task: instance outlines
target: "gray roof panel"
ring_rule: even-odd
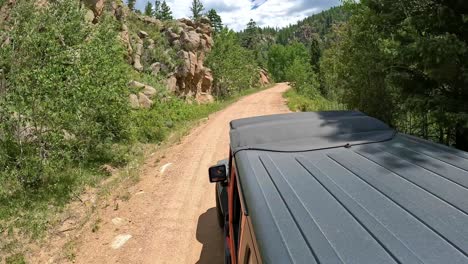
[[[398,133],[390,140],[368,144],[297,152],[283,152],[260,150],[239,151],[235,156],[244,197],[263,260],[268,263],[468,263],[468,174],[468,155],[463,152]]]

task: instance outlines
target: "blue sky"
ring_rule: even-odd
[[[224,24],[235,30],[242,30],[251,18],[255,20],[259,26],[283,27],[293,23],[306,17],[340,4],[340,0],[202,0],[206,10],[212,8],[216,9],[222,18]],[[190,7],[192,0],[165,0],[171,8],[175,17],[180,18],[190,16]],[[143,10],[148,0],[137,0],[137,7]],[[154,0],[149,1],[154,3]]]

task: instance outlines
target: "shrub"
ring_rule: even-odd
[[[123,50],[117,38],[116,26],[111,18],[104,17],[102,22],[93,29],[85,22],[83,12],[78,3],[72,0],[51,1],[46,7],[37,8],[34,3],[27,1],[19,2],[13,11],[10,35],[13,44],[0,51],[2,62],[0,66],[6,71],[7,89],[0,99],[0,169],[13,176],[4,181],[5,174],[1,175],[0,188],[15,186],[21,190],[37,190],[54,184],[62,174],[63,166],[83,164],[93,162],[94,157],[102,156],[103,149],[109,151],[108,144],[128,137],[128,112],[126,88],[127,76],[127,67],[123,61],[115,58],[123,58]]]

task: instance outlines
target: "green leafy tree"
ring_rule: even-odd
[[[259,69],[253,56],[252,57],[252,52],[240,46],[236,33],[231,30],[223,29],[220,33],[215,36],[215,44],[207,59],[207,66],[212,69],[215,80],[214,81],[214,93],[220,97],[225,97],[242,91],[243,90],[258,85],[259,74],[258,73]]]
[[[326,86],[351,107],[359,109],[384,120],[405,132],[451,145],[461,149],[468,150],[468,95],[468,76],[466,72],[468,65],[468,47],[466,19],[466,5],[460,1],[405,1],[367,0],[347,6],[352,10],[353,15],[348,24],[339,32],[338,41],[326,54],[321,65]]]
[[[318,95],[319,87],[319,83],[315,73],[312,70],[308,61],[304,58],[297,57],[293,60],[292,64],[287,67],[285,71],[285,76],[286,80],[290,82],[295,90],[300,94],[304,96],[309,98],[313,98]]]
[[[135,9],[136,0],[128,0],[127,4],[130,10],[134,11]]]
[[[204,6],[201,0],[193,0],[192,3],[191,9],[192,15],[192,19],[199,19],[202,15],[204,10]]]
[[[220,33],[223,28],[223,25],[221,17],[218,14],[215,9],[210,9],[207,14],[207,16],[210,20],[211,21],[211,25],[216,33]]]
[[[270,49],[268,55],[268,68],[275,80],[279,82],[283,81],[287,81],[286,71],[294,62],[298,58],[305,60],[310,57],[306,47],[301,43],[296,42],[292,44],[285,46],[277,44],[273,45]]]
[[[160,19],[163,20],[171,20],[173,19],[172,12],[170,8],[167,4],[165,0],[164,0],[161,5],[161,15]]]
[[[153,16],[154,14],[153,7],[151,3],[149,2],[147,2],[147,3],[144,10],[144,15],[147,16]]]
[[[312,68],[316,73],[319,72],[319,63],[321,56],[321,50],[319,41],[317,38],[313,38],[311,41],[310,48],[310,55],[311,59],[310,60],[310,64],[312,67]]]

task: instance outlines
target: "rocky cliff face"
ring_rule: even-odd
[[[165,81],[168,90],[179,96],[188,100],[194,100],[200,103],[207,103],[213,101],[212,93],[213,77],[212,71],[204,65],[206,55],[213,47],[212,29],[208,18],[202,18],[197,21],[182,19],[165,23],[154,18],[131,13],[121,0],[79,0],[87,9],[85,19],[91,23],[97,23],[104,12],[111,13],[121,24],[121,31],[119,36],[127,49],[127,60],[136,71],[150,73],[156,77]],[[135,29],[135,24],[130,24],[129,17],[136,18],[141,24],[153,29],[166,39],[169,44],[161,54],[155,57],[153,51],[161,47],[156,39],[142,29]],[[132,106],[136,106],[138,101],[147,107],[148,103],[152,104],[152,95],[141,93],[131,95]],[[16,0],[6,0],[5,4],[0,9],[0,22],[8,19],[11,8],[15,5]],[[9,45],[9,39],[0,32],[0,45]],[[170,64],[163,57],[170,57],[169,53],[174,55]],[[47,0],[37,0],[37,3],[47,4]],[[2,88],[2,76],[0,72],[0,91]]]
[[[193,97],[200,102],[207,102],[212,101],[211,92],[213,77],[211,70],[203,65],[207,52],[209,52],[213,46],[212,31],[209,19],[203,18],[196,22],[186,19],[177,20],[177,25],[181,30],[177,34],[171,27],[165,31],[172,46],[178,49],[180,49],[177,54],[182,63],[170,77],[168,83],[169,89],[175,91],[177,94],[188,97]]]
[[[172,23],[164,23],[154,18],[142,16],[137,16],[139,21],[154,28],[158,28],[162,36],[166,39],[170,46],[170,50],[166,50],[162,56],[168,56],[171,52],[175,54],[176,63],[165,63],[163,58],[157,58],[147,55],[153,53],[153,49],[157,49],[157,40],[153,39],[147,32],[140,30],[137,32],[130,32],[126,19],[129,14],[125,6],[113,3],[112,11],[117,19],[122,22],[122,29],[120,35],[121,40],[126,44],[128,54],[127,59],[137,72],[149,72],[153,75],[166,80],[167,89],[172,92],[181,97],[189,99],[193,99],[200,103],[208,103],[214,101],[211,94],[213,79],[212,71],[204,65],[206,55],[211,49],[213,45],[212,30],[210,22],[207,18],[202,18],[198,21],[194,21],[187,19],[181,19],[177,20]],[[137,99],[141,102],[140,95],[132,94],[130,100],[135,107]],[[89,5],[94,14],[99,14],[100,9],[95,6]],[[101,1],[89,0],[88,3],[98,3]]]

